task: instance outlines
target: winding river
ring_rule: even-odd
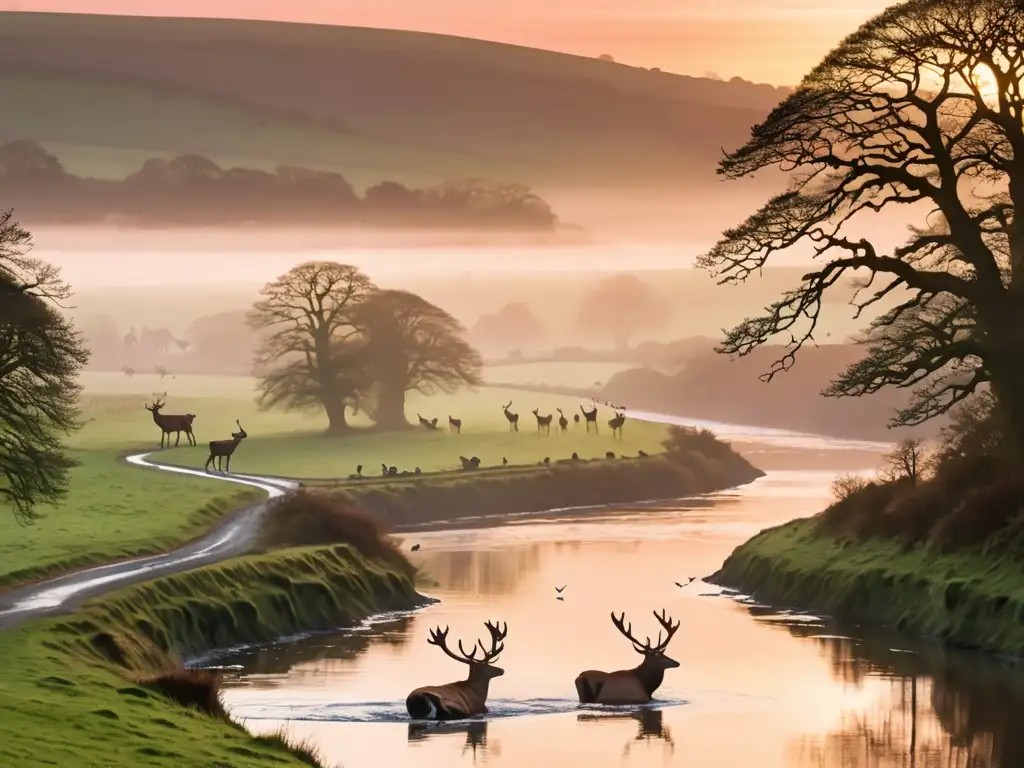
[[[461,530],[402,531],[406,545],[421,545],[412,556],[436,585],[423,590],[441,601],[412,615],[383,617],[357,630],[293,639],[269,647],[238,649],[201,661],[237,670],[229,679],[225,700],[234,718],[256,733],[286,730],[295,738],[312,740],[329,762],[351,768],[445,767],[480,763],[511,768],[678,765],[696,768],[1017,768],[1024,765],[1024,735],[1018,725],[1024,706],[1024,672],[991,657],[943,649],[935,644],[792,611],[769,609],[700,581],[675,583],[713,573],[734,547],[765,527],[818,512],[828,501],[830,482],[838,470],[859,471],[871,468],[880,446],[710,424],[768,471],[767,476],[744,488],[685,501],[525,515],[500,522],[483,517]],[[87,571],[6,595],[0,605],[0,628],[46,612],[67,610],[82,599],[134,581],[222,559],[242,548],[260,513],[258,508],[227,521],[209,536],[175,553]],[[408,722],[403,698],[412,687],[461,678],[465,669],[426,643],[428,628],[451,625],[451,637],[477,638],[486,619],[507,621],[509,633],[500,663],[507,673],[492,684],[487,718],[442,726]],[[583,669],[632,667],[638,658],[610,622],[609,611],[624,611],[641,636],[657,631],[652,611],[664,608],[683,624],[668,651],[682,666],[668,673],[652,707],[599,710],[577,706],[572,679]],[[234,476],[231,481],[257,485],[276,496],[286,488],[280,480]],[[139,455],[130,461],[168,471],[183,471]],[[565,583],[564,600],[557,600],[555,588]]]

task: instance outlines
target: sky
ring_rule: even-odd
[[[775,85],[792,85],[846,35],[887,6],[893,0],[554,0],[319,0],[288,2],[281,0],[0,0],[0,9],[6,10],[245,18],[417,30],[484,39],[589,56],[608,54],[623,63],[698,76],[713,74],[727,79],[734,76]]]

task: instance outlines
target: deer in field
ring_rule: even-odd
[[[512,400],[507,405],[503,407],[503,412],[509,424],[509,431],[514,431],[519,432],[518,428],[519,414],[510,412],[509,408],[512,406]]]
[[[239,431],[232,434],[231,440],[223,440],[211,441],[209,444],[209,456],[204,467],[205,471],[209,473],[211,464],[216,461],[215,470],[230,473],[230,464],[231,458],[235,450],[241,441],[247,437],[247,434],[240,424],[238,420],[235,421]],[[226,466],[224,470],[221,469],[222,462],[226,457]]]
[[[417,414],[420,425],[429,430],[437,430],[437,423],[438,419],[436,417],[432,420],[428,420]]]
[[[545,416],[541,416],[539,413],[539,409],[534,409],[532,412],[535,416],[537,423],[537,429],[539,434],[543,429],[548,434],[550,434],[550,428],[553,418],[553,414],[549,414]]]
[[[461,435],[461,429],[462,423],[461,419],[456,419],[449,415],[448,418],[449,428],[450,432],[453,431]]]
[[[611,616],[614,625],[632,644],[635,651],[643,656],[643,661],[635,668],[608,673],[603,671],[587,670],[577,676],[575,683],[580,703],[585,704],[621,705],[644,704],[650,702],[654,693],[662,684],[665,670],[680,667],[679,663],[664,654],[667,646],[680,626],[680,622],[673,622],[663,609],[661,615],[654,611],[655,617],[668,636],[662,641],[660,629],[656,644],[652,645],[649,636],[642,645],[631,633],[631,624],[624,626],[625,614],[617,618],[612,611]]]
[[[595,404],[590,412],[585,410],[581,404],[580,409],[586,421],[586,429],[589,434],[591,424],[593,424],[595,429],[595,433],[598,433],[598,423],[597,421],[598,409]]]
[[[451,658],[470,667],[467,679],[442,685],[417,688],[408,695],[406,702],[408,715],[413,719],[442,721],[461,719],[487,713],[486,702],[490,680],[504,674],[504,670],[493,664],[504,649],[503,642],[507,635],[507,623],[502,627],[489,621],[485,625],[491,637],[491,648],[486,650],[482,641],[477,641],[470,654],[466,652],[460,639],[459,644],[460,655],[455,653],[447,646],[448,626],[443,631],[439,626],[430,632],[428,643],[438,647]],[[478,650],[482,651],[481,659],[476,656]]]
[[[561,433],[566,433],[568,425],[568,420],[565,416],[561,408],[556,408],[557,412],[559,413],[559,417],[558,421]]]
[[[176,438],[175,448],[180,445],[180,433],[185,432],[188,444],[193,446],[197,444],[192,429],[195,414],[162,414],[161,410],[165,404],[163,398],[157,398],[152,405],[145,403],[144,407],[152,413],[153,421],[161,430],[161,449],[164,449],[164,441],[166,437],[167,447],[170,447],[170,434],[175,432]]]
[[[612,428],[613,440],[617,432],[621,440],[622,438],[622,428],[625,421],[626,417],[624,412],[616,412],[615,417],[609,420],[608,425]]]

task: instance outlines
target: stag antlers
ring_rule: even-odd
[[[678,621],[674,622],[667,615],[667,610],[663,609],[661,616],[655,611],[653,615],[667,634],[663,641],[661,628],[659,629],[657,643],[653,645],[649,636],[645,638],[646,642],[641,644],[631,633],[631,623],[625,625],[625,614],[623,611],[620,617],[616,618],[615,613],[611,612],[611,619],[616,628],[633,644],[634,650],[643,655],[664,653],[674,635],[682,623]]]
[[[430,636],[427,642],[438,647],[451,658],[462,663],[471,664],[488,664],[494,662],[504,649],[503,642],[507,635],[507,623],[502,627],[489,621],[484,624],[491,637],[491,650],[485,650],[482,641],[478,640],[474,645],[471,652],[467,653],[460,638],[458,648],[461,656],[455,653],[448,647],[447,640],[449,629],[447,625],[443,631],[439,626],[435,629],[430,631]],[[477,660],[476,655],[478,650],[482,651],[482,657]]]

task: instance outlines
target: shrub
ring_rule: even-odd
[[[833,497],[836,502],[840,502],[863,490],[869,483],[868,479],[860,475],[847,473],[836,477],[831,484],[831,492]]]
[[[342,499],[322,493],[302,490],[286,494],[272,502],[263,521],[259,545],[266,550],[293,547],[348,544],[367,557],[382,558],[398,563],[406,562],[382,526],[368,515],[355,509]]]

